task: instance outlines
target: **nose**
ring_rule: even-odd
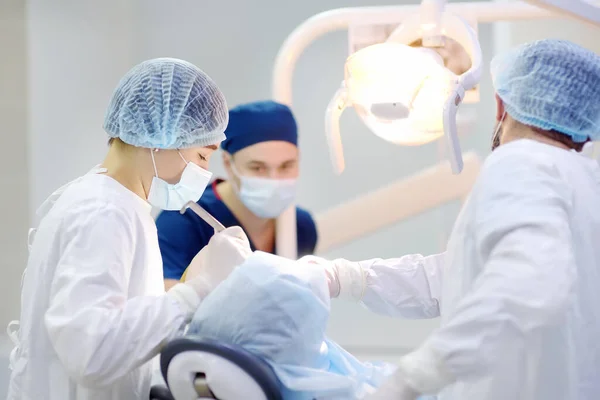
[[[281,177],[281,172],[277,169],[270,169],[267,176],[270,179],[280,179]]]

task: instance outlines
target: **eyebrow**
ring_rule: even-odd
[[[204,146],[204,147],[209,149],[216,150],[218,149],[218,146],[216,145],[207,145],[209,146]]]
[[[258,160],[251,160],[247,162],[247,165],[257,164],[260,165],[266,165],[268,164],[264,161]],[[278,165],[284,165],[297,162],[299,160],[295,159],[290,159],[282,162]]]

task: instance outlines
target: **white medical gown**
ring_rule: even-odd
[[[487,160],[468,200],[460,213],[449,241],[445,258],[438,269],[443,271],[440,292],[432,296],[432,287],[439,286],[439,279],[426,280],[419,277],[427,275],[421,267],[412,274],[396,273],[397,287],[386,286],[386,297],[407,298],[406,288],[414,290],[413,306],[422,301],[424,313],[429,314],[433,296],[439,299],[442,319],[441,327],[422,346],[401,361],[400,370],[411,384],[422,391],[436,391],[443,388],[439,400],[594,400],[600,398],[600,248],[600,169],[597,162],[574,152],[528,140],[520,140],[499,147]],[[377,277],[372,273],[369,292],[377,289]],[[395,314],[384,307],[376,310]]]
[[[19,345],[12,356],[12,372],[8,400],[118,400],[149,399],[151,372],[149,359],[157,354],[162,343],[180,334],[184,324],[185,314],[174,301],[164,294],[162,266],[155,225],[146,202],[108,176],[96,174],[88,174],[67,187],[41,222],[32,246],[22,289]]]
[[[362,301],[364,305],[372,311],[381,315],[414,319],[434,318],[440,316],[440,303],[442,278],[445,253],[425,257],[418,254],[409,255],[393,259],[373,259],[360,262],[361,267],[366,270],[366,288]]]

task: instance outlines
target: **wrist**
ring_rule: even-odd
[[[339,298],[342,299],[357,301],[357,302],[362,300],[366,287],[366,272],[358,262],[353,262],[343,259],[337,259],[333,261],[335,273],[339,287]]]
[[[182,283],[178,283],[171,288],[166,294],[178,303],[184,314],[184,318],[187,324],[191,320],[193,315],[199,306],[202,299],[195,289],[188,284]]]
[[[452,375],[439,355],[426,343],[413,352],[408,354],[401,359],[398,366],[398,371],[402,376],[407,385],[420,393],[428,394],[437,393],[446,386],[455,381],[455,379]]]
[[[335,268],[334,268],[327,265],[323,268],[326,276],[329,292],[330,298],[335,298],[339,297],[340,291],[340,287],[339,282]]]

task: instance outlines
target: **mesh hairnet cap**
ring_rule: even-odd
[[[114,92],[105,117],[104,128],[111,137],[118,138],[124,142],[137,147],[164,149],[174,149],[213,145],[218,145],[225,137],[224,131],[228,122],[228,110],[224,96],[218,87],[207,75],[194,65],[182,60],[167,58],[161,58],[146,61],[136,66],[125,75]]]
[[[491,65],[494,86],[499,97],[503,100],[507,113],[516,120],[524,124],[546,130],[554,130],[570,136],[575,142],[584,142],[589,139],[600,140],[600,57],[594,53],[570,42],[561,40],[542,40],[520,46],[494,58]]]

